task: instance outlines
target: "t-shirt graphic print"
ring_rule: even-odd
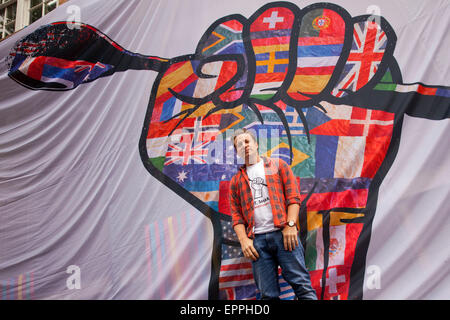
[[[249,180],[253,198],[254,204],[255,223],[255,227],[254,234],[260,234],[278,230],[274,225],[273,221],[273,217],[265,174],[263,161],[262,158],[259,162],[246,168],[247,173]]]

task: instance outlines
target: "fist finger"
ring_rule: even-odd
[[[340,8],[336,6],[330,6],[329,4],[325,7],[313,5],[303,9],[304,14],[301,19],[298,34],[298,39],[296,44],[297,58],[295,72],[292,82],[287,90],[288,100],[290,102],[309,100],[311,97],[320,93],[332,83],[332,77],[336,70],[337,64],[345,58],[342,54],[346,35],[350,34],[349,26],[345,22],[344,16],[349,18],[348,14]]]
[[[207,59],[194,59],[189,56],[175,60],[165,74],[161,82],[162,86],[167,85],[167,89],[178,99],[186,103],[196,105],[200,105],[216,99],[227,90],[240,78],[242,71],[238,72],[237,66],[244,61],[241,56],[232,55],[224,57],[210,57]],[[180,78],[185,81],[175,81]],[[195,83],[195,89],[192,88]],[[184,61],[177,61],[186,59]]]
[[[247,95],[249,91],[247,72],[247,60],[245,46],[242,34],[244,25],[247,19],[240,15],[231,15],[218,20],[210,26],[200,40],[196,50],[196,56],[203,59],[215,56],[238,56],[243,58],[232,66],[233,70],[228,70],[224,69],[223,73],[219,74],[216,87],[220,87],[224,82],[226,78],[230,78],[233,74],[237,75],[231,86],[221,91],[217,96],[215,102],[220,104],[227,105],[233,102],[236,104],[238,100]]]
[[[290,49],[296,42],[292,32],[296,32],[298,21],[298,7],[288,3],[284,3],[277,6],[270,4],[259,9],[249,20],[250,25],[249,29],[249,33],[253,54],[249,58],[249,65],[255,66],[254,83],[253,88],[251,93],[252,97],[261,100],[275,99],[276,95],[281,93],[280,88],[290,80],[288,76],[289,65],[294,65],[295,50]]]
[[[361,16],[352,19],[353,23],[354,21],[351,48],[344,66],[332,91],[333,96],[340,98],[357,91],[369,84],[378,82],[388,66],[385,57],[389,57],[392,55],[396,39],[395,34],[391,27],[382,17]]]

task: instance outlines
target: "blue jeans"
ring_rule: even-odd
[[[299,238],[299,245],[293,251],[284,250],[283,235],[281,231],[276,231],[267,233],[255,235],[253,244],[259,255],[258,259],[252,262],[253,275],[257,286],[261,294],[261,299],[279,299],[280,292],[278,280],[278,265],[282,270],[282,276],[292,287],[298,299],[307,300],[317,300],[315,290],[312,288],[309,273],[305,265],[303,248]]]

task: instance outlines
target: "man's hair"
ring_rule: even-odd
[[[236,147],[235,140],[239,135],[244,134],[249,134],[250,136],[254,141],[255,142],[257,142],[257,140],[254,134],[250,131],[249,132],[246,128],[242,128],[237,130],[233,133],[232,140],[233,138],[233,143],[235,150],[237,150]]]

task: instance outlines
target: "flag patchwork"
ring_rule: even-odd
[[[197,53],[205,57],[215,55],[238,54],[245,55],[245,49],[242,37],[243,25],[238,20],[232,19],[223,22],[216,26],[211,32],[206,34],[200,42]],[[232,102],[240,98],[244,91],[241,89],[246,86],[248,73],[247,72],[247,65],[238,66],[234,61],[224,61],[221,72],[209,72],[209,74],[216,76],[218,74],[216,87],[220,86],[230,79],[237,71],[237,68],[244,68],[244,72],[242,75],[232,87],[220,95],[220,100],[227,102]],[[215,81],[211,78],[208,82],[212,83]],[[208,74],[207,70],[202,70],[202,72]]]
[[[200,43],[199,48],[200,53],[206,56],[220,54],[240,53],[244,54],[245,50],[243,44],[242,35],[243,25],[238,21],[233,19],[224,22],[220,24],[206,37],[205,41]]]
[[[319,179],[315,178],[301,178],[299,186],[301,200],[304,200],[310,192],[312,192],[307,203],[308,210],[315,211],[331,210],[334,208],[364,208],[367,203],[368,190],[372,179],[366,178],[356,178],[352,179],[340,178],[323,178]]]
[[[206,148],[209,142],[207,141],[195,143],[192,134],[185,134],[181,136],[180,144],[168,144],[168,150],[166,154],[166,160],[164,165],[169,165],[176,162],[185,165],[192,163],[207,164],[206,159],[208,152]]]
[[[35,57],[18,54],[15,54],[14,66],[9,73],[19,72],[34,80],[40,83],[41,87],[50,87],[57,90],[65,90],[74,88],[80,84],[94,80],[113,68],[113,66],[98,62],[94,63],[81,60],[77,60],[73,61],[54,57],[40,56]]]
[[[311,98],[301,93],[312,94],[319,94],[325,87],[329,81],[341,54],[345,37],[345,23],[342,17],[335,11],[328,9],[315,9],[306,13],[302,19],[300,26],[297,51],[297,66],[294,78],[287,92],[290,97],[296,100],[308,100]]]
[[[305,259],[306,265],[311,275],[312,284],[318,295],[324,299],[331,299],[333,298],[346,299],[348,295],[351,267],[355,253],[356,244],[362,229],[362,223],[358,223],[355,219],[363,217],[363,213],[338,212],[332,211],[325,217],[326,213],[318,211],[308,211],[307,216],[307,225],[308,233],[306,246]],[[327,243],[324,241],[325,235],[328,239]]]
[[[272,96],[282,84],[288,70],[290,56],[289,47],[293,24],[295,18],[293,13],[290,9],[283,7],[273,7],[262,13],[250,26],[250,36],[252,47],[255,55],[256,71],[254,84],[251,95],[263,100],[266,100]]]
[[[317,272],[311,272],[311,281],[312,285],[316,292],[319,297],[324,300],[347,300],[348,298],[349,285],[350,273],[350,269],[342,266],[336,267],[331,267],[326,270],[325,282],[323,276],[323,271],[321,270]]]
[[[225,181],[220,181],[219,190],[219,194],[218,211],[229,216],[231,216],[231,212],[229,196],[230,179]],[[231,229],[233,228],[227,228],[228,232],[223,232],[224,235],[229,234],[230,239],[234,238],[234,230]]]
[[[210,164],[209,166],[205,166],[194,164],[183,165],[174,163],[174,164],[167,165],[162,168],[163,173],[211,208],[223,214],[229,215],[229,194],[228,185],[233,174],[232,165],[228,165]]]
[[[219,289],[224,290],[222,289],[232,288],[254,284],[251,262],[248,258],[243,257],[239,257],[237,251],[234,258],[226,258],[226,256],[230,254],[227,250],[240,251],[240,248],[237,247],[233,248],[229,247],[229,248],[223,252],[223,257],[220,270],[219,281]]]
[[[231,220],[221,220],[222,230],[223,239],[226,241],[233,241],[237,243],[238,239],[236,234],[232,226],[232,224]]]
[[[353,136],[376,137],[384,136],[391,137],[394,123],[394,113],[387,112],[379,110],[374,110],[349,106],[343,105],[334,105],[329,103],[323,102],[322,105],[326,111],[321,124],[311,129],[309,133],[317,135],[344,136]]]
[[[262,119],[264,123],[261,123],[255,112],[245,105],[243,106],[242,111],[243,119],[236,124],[236,128],[245,128],[252,131],[257,134],[261,153],[265,153],[274,147],[284,142],[288,143],[287,137],[289,132],[291,137],[298,136],[302,136],[302,141],[306,134],[303,122],[299,112],[302,112],[306,119],[309,130],[319,125],[329,121],[329,117],[325,116],[323,112],[315,107],[311,108],[303,108],[298,110],[290,106],[283,103],[277,103],[277,105],[283,112],[285,119],[288,124],[288,128],[285,127],[280,116],[271,109],[256,104]]]
[[[212,163],[213,159],[210,157],[209,146],[223,130],[219,130],[219,126],[221,115],[215,114],[205,119],[205,117],[187,118],[183,121],[172,126],[164,126],[165,122],[159,122],[160,126],[154,128],[153,134],[157,137],[149,136],[147,140],[147,150],[151,158],[164,157],[164,164],[167,165],[174,163],[180,163],[184,165],[192,163],[202,163],[200,164]],[[169,133],[178,125],[177,129],[171,134]]]
[[[294,300],[295,298],[295,293],[292,287],[286,281],[281,274],[282,272],[281,268],[279,268],[278,271],[278,280],[280,288],[280,296],[279,296],[281,300]]]
[[[347,299],[356,242],[362,229],[361,218],[366,207],[371,181],[383,161],[390,143],[394,124],[394,113],[323,102],[316,106],[299,109],[280,101],[274,103],[284,115],[277,114],[271,107],[256,103],[250,106],[244,103],[231,109],[223,108],[209,114],[216,106],[211,101],[201,100],[225,84],[235,73],[237,66],[234,62],[216,61],[203,65],[201,72],[218,77],[202,78],[197,76],[199,61],[181,61],[171,65],[162,78],[156,96],[147,138],[147,149],[150,160],[162,173],[222,217],[229,218],[229,181],[243,161],[237,157],[230,135],[235,129],[244,128],[256,133],[261,155],[284,159],[291,167],[298,180],[302,200],[308,199],[306,206],[307,223],[306,262],[311,275],[313,286],[320,298],[331,299]],[[288,94],[295,99],[309,99],[307,95],[320,93],[327,85],[342,51],[345,29],[342,17],[334,11],[326,9],[316,9],[305,14],[295,54],[296,64],[295,83],[304,87],[289,87]],[[255,58],[255,82],[250,96],[263,100],[272,97],[282,84],[290,66],[291,53],[289,38],[292,32],[293,14],[287,8],[277,7],[264,12],[250,24],[250,39]],[[346,83],[353,76],[348,86],[334,89],[356,89],[369,81],[381,61],[387,37],[379,29],[367,30],[364,24],[356,24],[351,56],[339,81]],[[222,244],[218,285],[221,299],[255,299],[259,297],[252,274],[251,261],[244,258],[238,246]],[[215,27],[200,48],[202,56],[238,52],[243,49],[238,22],[226,22]],[[281,299],[292,299],[295,293],[279,274]],[[234,231],[229,224],[223,224],[222,240],[236,241]],[[221,99],[226,102],[241,97],[236,83]],[[187,102],[176,98],[171,92],[198,99]],[[364,69],[368,64],[367,60],[372,61],[369,70]],[[292,138],[292,150],[289,144],[288,133]],[[307,138],[304,120],[310,133]],[[371,50],[382,55],[369,54]],[[336,208],[350,212],[338,212]],[[239,93],[232,97],[231,92]]]
[[[254,300],[258,299],[256,294],[257,290],[255,284],[252,284],[252,285],[233,287],[223,289],[219,291],[219,296],[221,300]]]
[[[172,110],[171,114],[170,112],[164,109],[172,109],[174,101],[171,103],[166,102],[174,98],[172,94],[169,90],[170,89],[174,90],[175,92],[187,94],[193,94],[193,90],[195,89],[195,81],[199,79],[194,72],[194,66],[192,62],[188,61],[182,61],[171,65],[166,72],[160,83],[156,96],[155,103],[152,113],[152,117],[151,121],[155,123],[162,121],[166,121],[179,113],[177,113]],[[150,131],[155,131],[156,129],[151,127],[149,131],[149,135],[155,135],[155,133]],[[160,116],[164,113],[163,117]]]
[[[202,140],[196,139],[195,133],[189,132],[183,132],[180,134],[180,138],[179,142],[168,143],[168,149],[165,155],[165,161],[164,165],[169,165],[173,163],[180,163],[184,165],[191,164],[189,163],[207,164],[208,149],[206,148],[211,141],[206,140]]]
[[[146,268],[142,269],[150,293],[160,299],[187,299],[205,289],[191,275],[190,265],[211,275],[208,295],[225,299],[257,299],[261,297],[253,277],[252,262],[244,257],[232,225],[229,196],[230,180],[245,160],[237,156],[231,136],[237,129],[245,128],[256,134],[260,155],[285,160],[292,169],[299,187],[301,201],[300,234],[313,286],[320,299],[347,299],[352,285],[351,297],[358,297],[368,245],[363,229],[370,235],[379,186],[395,158],[401,128],[398,123],[393,137],[394,125],[405,113],[432,119],[445,118],[450,89],[444,86],[431,86],[420,83],[395,83],[403,77],[393,52],[396,41],[395,32],[383,18],[377,23],[369,15],[353,17],[343,8],[332,3],[317,3],[301,9],[289,2],[274,2],[265,5],[252,15],[231,14],[217,20],[207,29],[194,52],[166,59],[129,52],[94,27],[79,23],[63,21],[39,27],[16,43],[6,60],[10,78],[28,89],[69,90],[81,84],[128,70],[158,73],[154,82],[138,149],[143,163],[149,173],[187,202],[204,216],[199,219],[182,212],[163,218],[149,214],[150,221],[141,227],[141,245],[145,244]],[[34,287],[42,280],[32,271],[5,275],[0,281],[1,300],[36,299]],[[278,279],[281,299],[293,299],[295,294],[278,267]],[[375,73],[387,69],[381,80]],[[333,105],[323,99],[347,104]],[[380,99],[371,105],[371,97]],[[187,246],[196,249],[193,256]],[[382,101],[389,101],[383,110]],[[144,246],[134,246],[140,251]]]
[[[443,87],[433,87],[424,85],[419,83],[405,84],[394,83],[392,79],[392,75],[390,70],[388,69],[385,74],[380,81],[374,88],[374,90],[385,91],[393,91],[401,93],[417,93],[423,95],[445,97],[450,97],[450,89]]]
[[[42,26],[21,40],[17,42],[10,55],[13,59],[9,71],[9,76],[26,86],[32,88],[55,90],[67,90],[75,88],[80,84],[88,82],[112,73],[115,67],[111,64],[106,63],[94,62],[89,55],[78,49],[84,46],[95,45],[100,46],[105,50],[111,47],[120,54],[131,56],[137,55],[125,50],[99,31],[92,27],[81,23],[73,23],[75,28],[71,30],[67,26],[71,22],[58,22]],[[61,53],[57,56],[62,58],[53,57],[57,51]]]
[[[176,162],[186,165],[190,163],[207,164],[208,149],[208,145],[213,141],[220,132],[218,123],[220,120],[220,115],[215,115],[205,119],[203,117],[189,118],[193,120],[183,122],[181,132],[177,133],[168,145],[168,149],[166,155],[166,159],[165,166]]]
[[[357,177],[359,178],[348,179],[338,178],[300,178],[300,191],[301,195],[306,195],[313,190],[314,192],[319,194],[329,192],[341,192],[353,189],[353,190],[368,189],[372,180],[368,178]]]
[[[219,285],[220,295],[222,299],[231,300],[249,300],[260,299],[260,294],[257,288],[253,277],[252,264],[250,259],[243,257],[241,248],[236,246],[222,245],[222,260],[219,277]],[[295,294],[291,286],[286,282],[282,276],[282,272],[280,268],[278,268],[278,281],[280,289],[280,300],[292,300],[295,298]]]
[[[424,85],[420,84],[397,84],[394,90],[392,91],[401,92],[414,92],[418,93],[422,95],[427,95],[445,97],[450,97],[450,89],[446,88],[440,88],[428,87]]]
[[[279,116],[271,109],[255,103],[255,105],[263,121],[262,124],[256,113],[249,106],[244,104],[241,112],[243,117],[242,121],[236,124],[235,128],[239,127],[240,128],[252,129],[257,130],[258,128],[262,130],[265,129],[272,129],[276,130],[281,135],[281,130],[285,130]],[[279,110],[285,111],[287,107],[286,104],[280,104],[276,105],[281,109]]]
[[[257,291],[252,272],[251,260],[244,257],[240,248],[236,246],[233,246],[222,244],[222,257],[219,278],[219,295],[222,299],[229,300],[252,300],[256,299],[256,291]]]
[[[327,166],[322,165],[326,175],[340,178],[373,177],[380,166],[387,152],[391,139],[394,123],[394,114],[379,110],[374,110],[342,105],[333,105],[329,103],[322,103],[322,105],[327,112],[323,115],[322,124],[311,129],[309,133],[319,136],[328,136],[333,138],[325,137],[318,139],[317,154],[322,159],[326,158]]]
[[[349,90],[355,92],[367,84],[377,71],[378,67],[382,60],[388,39],[386,34],[376,22],[367,21],[356,23],[354,26],[352,47],[346,64],[337,84],[331,93],[337,97],[342,97],[347,94],[344,90]]]
[[[302,121],[299,112],[294,108],[290,106],[286,106],[285,112],[284,113],[286,117],[287,122],[290,124],[289,127],[289,133],[292,135],[305,135],[304,123]],[[307,118],[309,112],[315,112],[316,108],[305,108],[301,110],[305,115]],[[287,136],[287,130],[283,129],[281,134],[284,136]]]
[[[291,163],[291,166],[294,167],[298,165],[304,161],[309,158],[309,156],[301,151],[297,149],[294,146],[291,150],[288,145],[286,142],[282,142],[272,148],[264,154],[264,156],[281,159],[288,163]],[[290,156],[291,156],[291,152],[292,151],[293,155],[292,162]]]
[[[306,137],[303,124],[297,111],[292,107],[283,103],[276,104],[283,112],[294,139],[290,150],[285,127],[276,113],[269,108],[256,104],[263,123],[252,109],[246,105],[212,114],[205,119],[201,116],[184,118],[170,137],[149,137],[148,150],[153,150],[162,172],[213,210],[225,216],[229,216],[229,181],[242,163],[236,155],[230,135],[224,133],[244,127],[254,132],[258,138],[261,154],[287,160],[298,180],[302,201],[308,196],[307,209],[307,223],[306,260],[314,288],[320,297],[327,299],[345,299],[348,295],[348,289],[355,248],[362,226],[357,219],[363,217],[363,211],[366,207],[371,180],[381,164],[390,142],[394,123],[393,113],[321,102],[321,106],[326,112],[317,107],[303,109],[310,131],[310,140]],[[252,275],[251,262],[243,257],[240,248],[223,244],[219,282],[220,297],[224,299],[255,299],[259,296]],[[281,298],[292,298],[290,287],[280,278]],[[236,241],[233,229],[229,225],[222,235],[229,241]],[[157,122],[166,125],[177,119]],[[188,107],[181,104],[180,113]],[[341,209],[350,212],[337,212],[336,207]],[[290,152],[294,155],[291,163]],[[327,213],[329,218],[322,220]]]
[[[158,135],[167,137],[148,137],[147,147],[152,163],[165,174],[185,188],[189,187],[190,192],[219,212],[228,215],[229,211],[226,186],[218,184],[214,190],[200,186],[208,181],[229,181],[232,175],[243,162],[236,155],[230,136],[221,136],[228,129],[236,129],[244,127],[254,132],[258,138],[261,155],[283,159],[290,164],[294,174],[303,178],[319,178],[347,179],[372,178],[380,166],[389,145],[395,117],[391,113],[342,105],[334,105],[322,102],[325,113],[317,108],[305,108],[306,119],[310,127],[311,137],[307,139],[297,110],[287,105],[282,105],[292,136],[301,135],[293,140],[292,151],[289,147],[289,142],[286,136],[286,129],[278,116],[268,108],[261,108],[260,113],[264,121],[263,125],[250,107],[244,105],[235,111],[221,114],[213,114],[206,118],[200,117],[184,119],[176,130],[168,137],[170,127]],[[336,207],[346,207],[357,208],[366,206],[369,184],[362,187],[335,191],[332,186],[320,192],[316,190],[309,199],[308,206],[314,210],[326,210]],[[162,128],[171,121],[161,122]]]
[[[192,61],[184,61],[172,64],[165,73],[161,81],[156,95],[155,104],[152,113],[152,122],[156,123],[162,121],[168,124],[164,127],[170,127],[172,123],[178,123],[179,119],[188,115],[192,116],[205,115],[215,107],[208,98],[220,87],[227,83],[237,72],[237,63],[234,61],[216,61],[204,64],[198,71],[199,63],[198,59]],[[230,101],[240,98],[240,94],[230,89],[221,95],[225,100],[225,96]],[[185,101],[177,101],[171,91],[183,97],[187,97],[199,101],[198,105],[192,104]],[[197,72],[201,72],[212,77],[198,77]],[[197,112],[191,115],[190,111]],[[149,133],[151,135],[156,132]],[[152,127],[151,130],[156,130]],[[177,119],[177,121],[170,121]]]

